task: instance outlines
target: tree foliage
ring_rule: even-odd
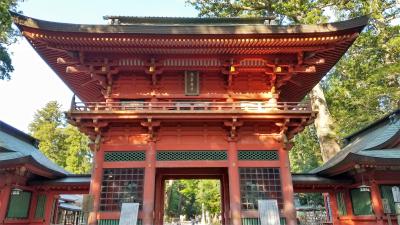
[[[294,145],[290,152],[289,157],[291,164],[291,168],[293,172],[307,172],[317,167],[322,164],[322,158],[319,144],[314,125],[309,125],[311,126],[306,127],[303,132],[299,134],[294,137]]]
[[[73,173],[89,173],[91,162],[91,153],[88,146],[89,140],[85,135],[81,133],[74,127],[70,125],[66,125],[66,120],[60,109],[61,106],[55,101],[50,101],[46,106],[35,113],[33,121],[29,125],[29,130],[32,136],[36,138],[40,141],[39,148],[47,157],[60,166]]]
[[[10,74],[14,69],[12,65],[11,60],[10,54],[8,50],[8,46],[15,41],[18,34],[12,27],[12,19],[9,10],[14,10],[15,12],[17,6],[18,0],[2,0],[0,3],[0,61],[0,80],[7,80],[11,78]]]
[[[204,205],[205,210],[209,212],[212,217],[220,215],[221,211],[221,205],[220,182],[216,180],[175,180],[170,182],[167,186],[166,191],[166,215],[170,218],[179,218],[179,215],[185,215],[187,219],[193,218],[202,214],[202,205]]]
[[[365,31],[358,38],[353,45],[339,62],[329,75],[324,85],[326,97],[331,110],[332,114],[336,120],[336,129],[338,134],[342,137],[346,136],[377,119],[383,115],[397,108],[400,98],[400,25],[393,25],[393,20],[400,15],[400,7],[396,7],[395,1],[363,1],[358,6],[350,5],[360,9],[358,10],[348,10],[347,16],[340,15],[342,17],[357,16],[365,12],[370,12],[371,18],[370,24]]]

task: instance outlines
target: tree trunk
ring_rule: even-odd
[[[333,123],[324,95],[321,85],[317,84],[310,93],[311,102],[313,110],[318,112],[317,116],[314,122],[316,129],[316,131],[320,146],[322,158],[324,162],[328,161],[331,158],[338,152],[340,151],[340,147],[335,138],[336,135],[332,129],[332,123]]]

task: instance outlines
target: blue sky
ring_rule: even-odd
[[[25,39],[21,39],[10,47],[13,63],[15,70],[10,81],[0,81],[0,120],[1,120],[23,131],[27,131],[28,125],[32,120],[35,112],[51,100],[55,100],[62,104],[62,109],[67,111],[73,94],[68,88],[36,53]],[[185,4],[185,0],[74,0],[27,0],[19,4],[19,10],[22,10],[24,15],[40,19],[59,22],[95,24],[105,24],[106,22],[101,18],[105,15],[144,16],[194,17],[198,14],[192,7]]]

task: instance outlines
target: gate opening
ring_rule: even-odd
[[[227,168],[219,168],[215,167],[205,168],[159,168],[156,172],[155,212],[155,225],[190,225],[194,224],[201,225],[229,225],[230,198],[229,190],[228,173]]]
[[[163,217],[164,225],[193,225],[197,224],[206,225],[222,225],[222,214],[221,181],[216,179],[171,179],[164,181],[165,188],[164,191],[164,213]]]

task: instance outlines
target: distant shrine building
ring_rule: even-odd
[[[43,21],[13,13],[16,24],[35,50],[77,96],[79,101],[74,98],[67,116],[70,122],[91,138],[94,159],[91,177],[75,176],[66,173],[34,180],[24,184],[32,190],[39,186],[44,194],[54,186],[54,193],[89,193],[90,210],[88,224],[95,225],[118,224],[122,202],[139,202],[139,225],[163,225],[165,179],[218,179],[221,183],[222,224],[226,225],[259,224],[258,199],[276,199],[279,208],[281,224],[297,225],[293,188],[306,192],[327,192],[330,198],[330,224],[385,224],[378,185],[372,186],[372,206],[370,214],[357,215],[350,212],[356,203],[350,199],[348,189],[360,186],[361,179],[357,173],[354,178],[334,177],[347,169],[334,163],[342,162],[340,158],[330,166],[318,169],[311,174],[291,175],[288,156],[291,146],[290,140],[312,122],[317,114],[303,98],[335,64],[355,40],[368,21],[366,17],[331,24],[282,26],[268,25],[268,18],[165,18],[107,17],[113,22],[109,25],[68,24]],[[4,224],[18,224],[17,219],[7,218],[5,206],[1,205],[0,218]],[[8,185],[8,192],[2,191],[2,199],[7,200],[12,189]],[[35,224],[30,213],[22,224]],[[335,194],[340,188],[344,194],[336,200]],[[51,203],[46,203],[47,210],[51,211]],[[391,184],[400,184],[398,177]],[[349,158],[346,165],[354,166]],[[397,149],[399,142],[390,146]],[[34,200],[31,209],[36,208]],[[50,224],[45,218],[43,224]],[[345,215],[342,202],[347,210]]]

